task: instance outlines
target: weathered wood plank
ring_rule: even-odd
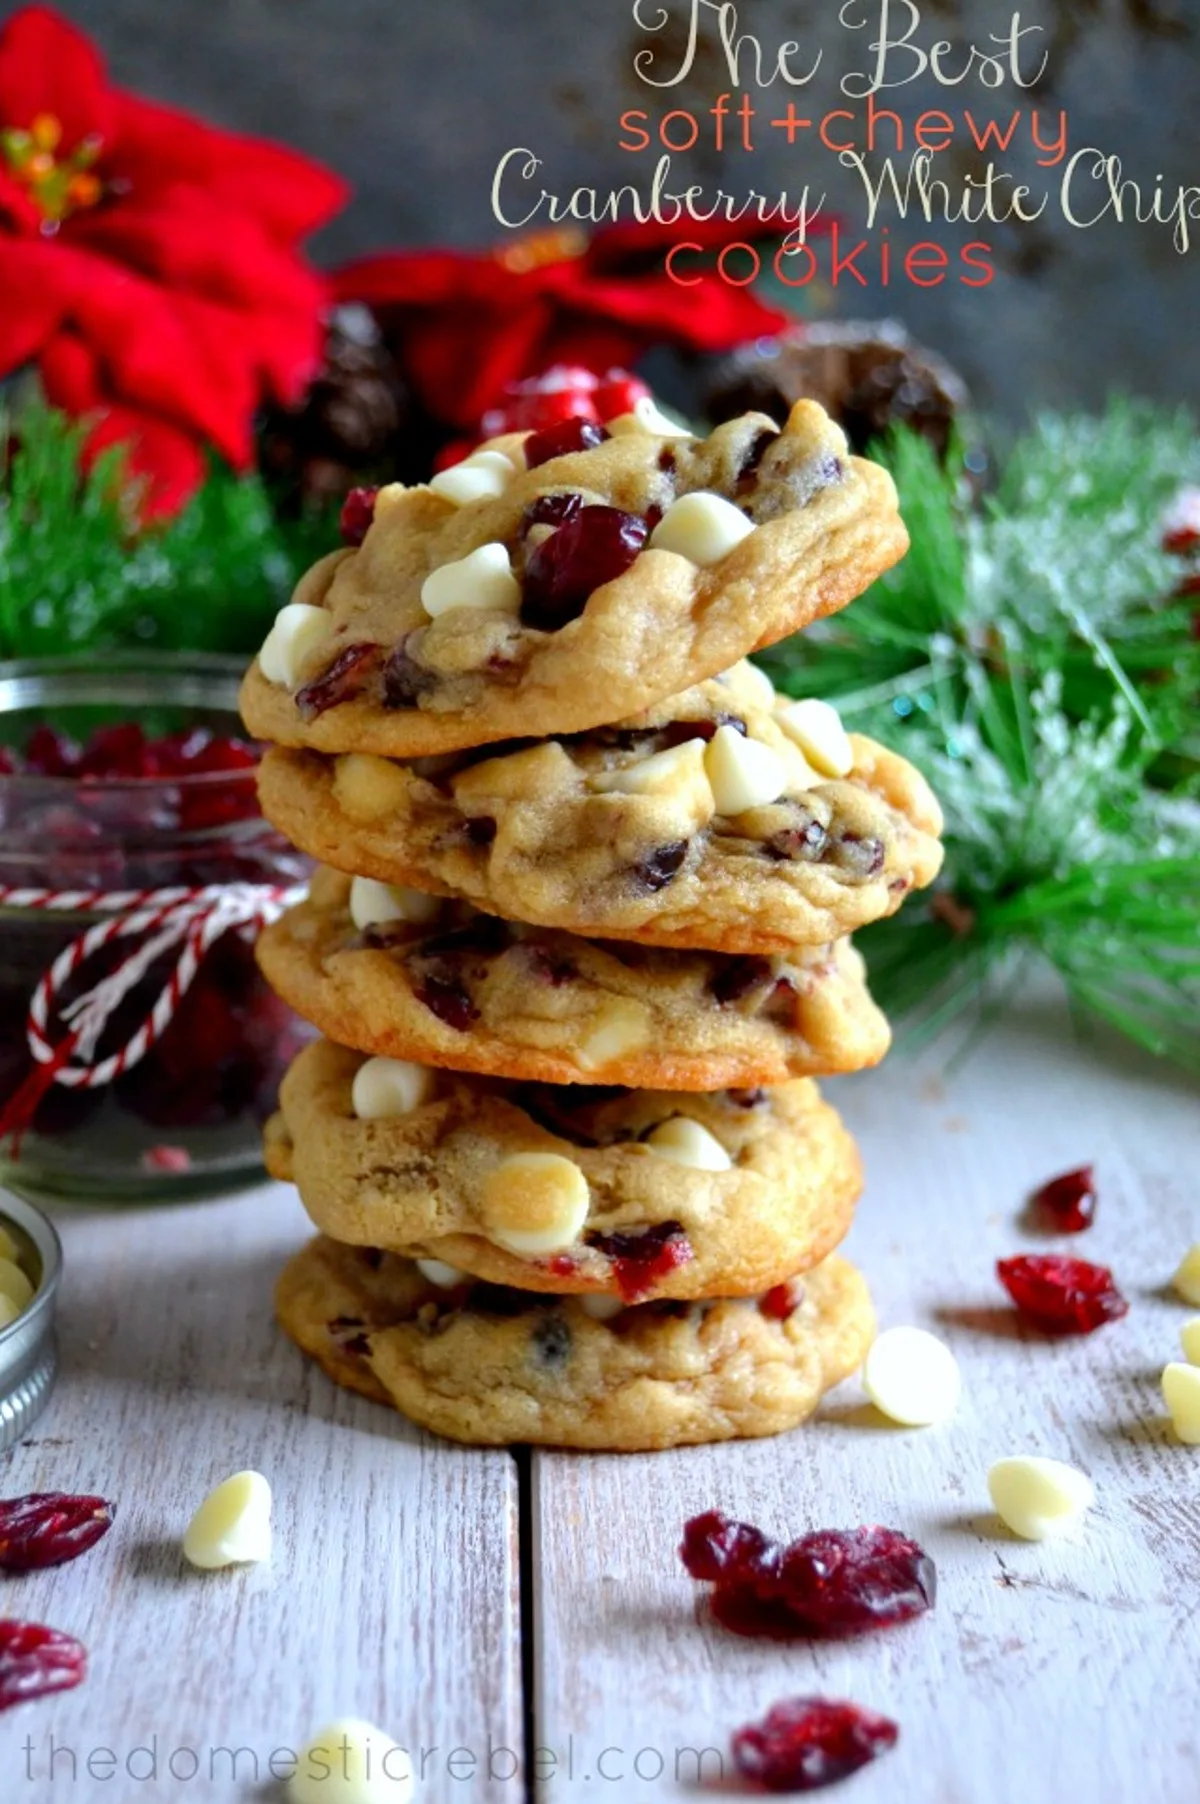
[[[63,1370],[55,1400],[28,1440],[1,1463],[3,1495],[38,1489],[93,1489],[118,1500],[118,1525],[98,1548],[71,1566],[3,1581],[3,1610],[79,1634],[91,1653],[90,1678],[80,1690],[20,1707],[0,1717],[0,1794],[7,1800],[221,1800],[280,1797],[268,1773],[272,1750],[294,1748],[333,1715],[362,1715],[431,1754],[421,1801],[513,1799],[515,1786],[482,1775],[464,1787],[444,1765],[456,1746],[486,1759],[487,1739],[520,1751],[522,1726],[516,1584],[516,1485],[509,1454],[466,1450],[424,1436],[384,1409],[338,1391],[279,1334],[269,1315],[273,1276],[307,1229],[293,1192],[267,1187],[196,1208],[59,1213],[67,1263],[60,1312]],[[263,1469],[274,1485],[276,1542],[270,1565],[202,1575],[183,1565],[178,1542],[192,1509],[212,1483],[247,1464]],[[152,1755],[137,1755],[131,1780],[122,1763],[157,1738],[158,1778],[142,1780]],[[242,1749],[234,1777],[223,1750]]]
[[[1157,1378],[1187,1311],[1163,1289],[1183,1247],[1200,1236],[1200,1112],[1184,1079],[1122,1050],[1073,1042],[1063,1011],[1053,1001],[1023,1006],[956,1073],[946,1074],[944,1051],[829,1087],[863,1141],[869,1189],[850,1247],[871,1278],[882,1323],[915,1322],[941,1329],[959,1354],[967,1390],[960,1416],[946,1427],[914,1431],[885,1426],[850,1382],[828,1401],[817,1424],[783,1440],[637,1457],[540,1456],[534,1470],[539,1587],[536,1639],[541,1741],[559,1760],[540,1793],[547,1804],[620,1796],[623,1804],[694,1796],[695,1749],[707,1749],[710,1777],[734,1727],[790,1694],[848,1696],[894,1715],[902,1727],[899,1749],[853,1782],[856,1803],[1057,1804],[1067,1794],[1098,1804],[1191,1804],[1200,1780],[1195,1674],[1200,1657],[1200,1453],[1174,1444],[1163,1418]],[[883,1520],[916,1534],[938,1561],[942,1597],[934,1617],[857,1643],[781,1646],[734,1638],[708,1622],[674,1554],[684,1518],[715,1504],[782,1534]],[[1073,1245],[1083,1256],[1113,1263],[1132,1303],[1130,1316],[1093,1338],[1052,1344],[1020,1332],[991,1273],[997,1255],[1041,1245],[1020,1223],[1022,1197],[1053,1173],[1089,1159],[1097,1163],[1102,1198],[1097,1226]],[[993,1457],[1033,1450],[1075,1461],[1094,1475],[1100,1503],[1083,1534],[1070,1544],[1031,1546],[1008,1537],[990,1513],[984,1477]]]

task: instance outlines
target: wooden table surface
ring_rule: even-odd
[[[1187,1080],[1118,1046],[1076,1040],[1055,998],[1019,1004],[964,1064],[949,1070],[944,1046],[829,1087],[862,1140],[869,1185],[850,1247],[871,1278],[882,1324],[918,1322],[943,1332],[962,1362],[966,1395],[953,1423],[924,1431],[886,1426],[851,1381],[828,1399],[815,1423],[783,1439],[644,1456],[509,1455],[434,1442],[380,1408],[338,1392],[271,1325],[272,1276],[306,1228],[293,1192],[273,1185],[190,1208],[58,1212],[67,1261],[60,1313],[63,1372],[50,1411],[5,1462],[3,1492],[91,1488],[119,1501],[118,1524],[103,1544],[75,1565],[4,1581],[7,1611],[79,1634],[92,1654],[86,1686],[0,1717],[2,1803],[282,1800],[269,1763],[332,1715],[366,1716],[418,1751],[420,1804],[574,1804],[739,1796],[715,1777],[732,1729],[783,1697],[814,1692],[855,1698],[899,1720],[898,1749],[833,1794],[852,1804],[1135,1804],[1192,1804],[1200,1794],[1200,1452],[1174,1443],[1157,1385],[1187,1312],[1165,1286],[1183,1248],[1200,1235],[1200,1111]],[[789,1537],[808,1528],[884,1521],[918,1537],[938,1563],[941,1596],[932,1616],[859,1642],[785,1645],[737,1639],[710,1623],[675,1554],[683,1518],[714,1504]],[[1052,1343],[1021,1331],[991,1275],[996,1255],[1046,1245],[1021,1219],[1024,1194],[1052,1174],[1086,1160],[1098,1166],[1099,1222],[1074,1250],[1114,1264],[1132,1305],[1128,1318],[1089,1339]],[[1062,1456],[1093,1474],[1099,1505],[1075,1540],[1031,1546],[1006,1535],[989,1510],[984,1474],[993,1458],[1020,1450]],[[277,1543],[270,1565],[200,1575],[182,1565],[178,1541],[194,1504],[212,1483],[249,1464],[274,1485]]]

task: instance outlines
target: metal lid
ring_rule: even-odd
[[[47,1404],[58,1368],[54,1326],[56,1298],[63,1263],[60,1239],[51,1221],[31,1203],[7,1191],[0,1191],[0,1225],[7,1229],[22,1253],[22,1263],[35,1287],[35,1297],[17,1319],[0,1331],[0,1452],[8,1449],[25,1435]]]

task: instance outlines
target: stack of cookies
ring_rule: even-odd
[[[855,1145],[812,1077],[873,1065],[889,1041],[847,934],[891,911],[938,872],[940,813],[924,782],[901,758],[844,730],[826,703],[783,700],[745,656],[847,603],[906,550],[888,475],[855,457],[819,406],[801,401],[782,429],[752,413],[694,439],[647,405],[602,429],[580,420],[496,440],[430,483],[352,499],[345,548],[315,566],[279,617],[242,689],[248,728],[271,743],[260,778],[263,811],[320,865],[307,898],[260,938],[260,964],[279,995],[321,1031],[289,1070],[266,1141],[270,1170],[295,1183],[320,1234],[286,1266],[276,1295],[283,1328],[336,1379],[459,1441],[637,1449],[772,1433],[795,1426],[863,1357],[873,1326],[864,1280],[837,1254],[861,1184]]]

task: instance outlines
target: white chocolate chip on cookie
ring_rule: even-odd
[[[712,817],[716,805],[706,766],[704,742],[697,737],[611,772],[604,773],[593,779],[593,787],[600,791],[667,797],[676,802],[694,825],[705,825]]]
[[[605,423],[606,429],[612,436],[622,436],[635,432],[651,433],[663,438],[694,438],[691,430],[662,411],[651,396],[640,396],[631,411],[617,416]]]
[[[452,1289],[463,1283],[467,1275],[458,1268],[441,1260],[429,1258],[419,1258],[415,1261],[416,1267],[429,1282],[442,1289]]]
[[[352,1083],[351,1100],[354,1113],[361,1121],[396,1118],[410,1113],[428,1099],[434,1087],[434,1074],[429,1068],[413,1062],[380,1056],[367,1059],[358,1069]]]
[[[733,816],[777,800],[787,786],[788,774],[782,759],[772,748],[743,734],[732,724],[721,725],[705,749],[704,762],[718,814]]]
[[[422,586],[420,598],[427,615],[434,619],[453,609],[466,607],[515,613],[521,602],[520,587],[512,571],[507,550],[503,544],[493,542],[481,546],[464,558],[450,562],[430,572]]]
[[[726,1150],[711,1132],[694,1119],[682,1115],[673,1117],[657,1126],[646,1137],[644,1143],[658,1155],[678,1164],[699,1170],[722,1171],[730,1169],[733,1163]]]
[[[836,709],[829,703],[818,698],[808,698],[786,704],[778,713],[779,723],[816,771],[826,778],[845,778],[853,768],[854,756],[851,743]]]
[[[330,638],[334,631],[334,621],[326,609],[301,602],[290,602],[279,611],[258,655],[259,670],[268,682],[290,688],[296,685],[307,659]]]
[[[578,1301],[583,1312],[594,1320],[605,1321],[613,1318],[624,1310],[626,1305],[621,1297],[605,1293],[586,1293],[579,1296]]]
[[[754,530],[754,523],[731,502],[719,495],[706,492],[693,492],[680,497],[670,505],[650,535],[650,547],[680,554],[703,569],[719,563]]]
[[[497,1244],[522,1257],[534,1257],[562,1250],[574,1243],[587,1219],[590,1198],[587,1182],[581,1169],[572,1161],[556,1153],[532,1152],[511,1155],[494,1168],[485,1181],[481,1201],[486,1231]]]
[[[650,1040],[652,1018],[648,1006],[633,998],[615,997],[603,1005],[594,1015],[591,1029],[577,1051],[578,1063],[588,1071],[601,1071],[609,1064],[642,1048]]]
[[[500,452],[481,450],[452,466],[435,474],[429,481],[429,488],[457,505],[464,505],[481,498],[494,498],[504,493],[516,474],[513,463]]]
[[[408,779],[403,769],[392,761],[372,754],[350,753],[337,757],[334,764],[333,787],[335,799],[354,821],[367,822],[380,819],[401,807],[408,794]]]
[[[349,910],[355,926],[360,930],[376,924],[399,921],[422,925],[430,924],[440,915],[444,899],[411,888],[387,884],[372,878],[357,876],[352,879],[349,900]]]

